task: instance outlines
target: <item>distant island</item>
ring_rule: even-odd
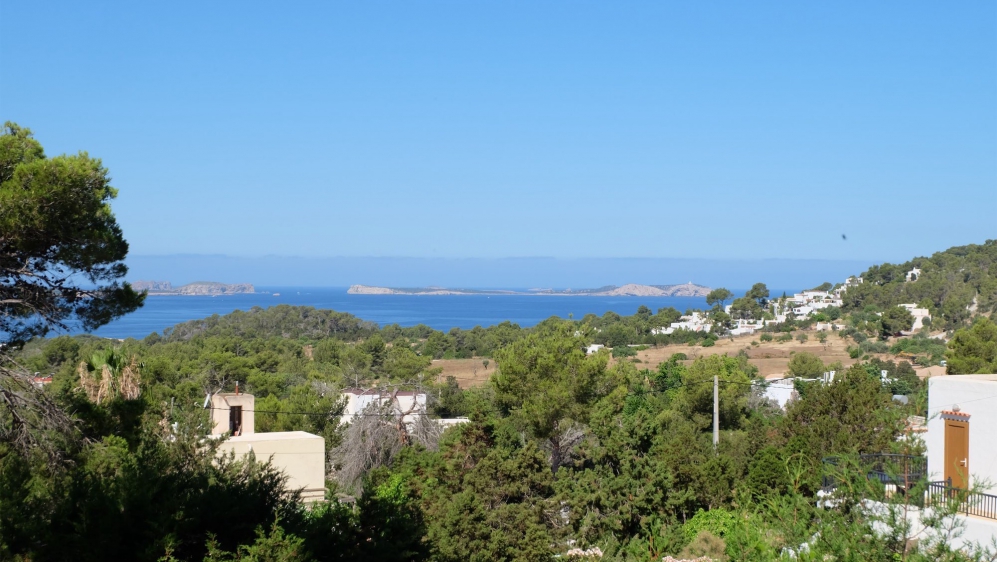
[[[170,281],[137,281],[132,283],[133,288],[140,291],[148,291],[148,295],[175,295],[198,296],[210,296],[255,293],[254,285],[246,283],[229,284],[201,281],[191,283],[174,288]]]
[[[392,288],[361,285],[353,285],[348,289],[347,294],[384,295],[539,295],[562,296],[622,296],[645,297],[705,297],[712,288],[691,283],[671,285],[654,285],[628,284],[620,286],[611,285],[593,289],[531,289],[526,291],[448,288],[436,287],[412,288]]]

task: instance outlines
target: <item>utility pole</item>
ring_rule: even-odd
[[[713,426],[713,443],[714,451],[717,451],[719,440],[719,392],[718,394],[719,384],[718,377],[716,374],[714,377]]]

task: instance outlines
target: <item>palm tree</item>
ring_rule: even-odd
[[[77,368],[77,372],[80,378],[80,386],[90,401],[99,404],[110,400],[119,395],[127,400],[133,400],[138,398],[140,394],[140,380],[136,358],[133,356],[127,364],[124,357],[113,349],[108,349],[95,352],[86,360],[82,361]]]

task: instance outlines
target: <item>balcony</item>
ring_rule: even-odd
[[[926,505],[936,505],[947,502],[957,502],[957,511],[964,514],[983,518],[997,520],[997,495],[969,491],[951,486],[951,479],[944,481],[929,482],[927,485],[926,498]]]

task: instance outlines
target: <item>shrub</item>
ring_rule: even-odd
[[[700,510],[682,526],[683,533],[687,541],[692,541],[703,532],[707,532],[716,537],[724,537],[733,529],[736,523],[736,519],[733,513],[723,508],[715,508],[708,511]]]
[[[774,339],[772,335],[768,333],[765,333],[760,336],[760,340],[763,342],[770,342]]]
[[[679,553],[680,558],[684,560],[697,560],[706,559],[723,562],[727,560],[726,552],[726,544],[724,540],[714,535],[708,531],[703,531]]]
[[[889,346],[884,342],[879,341],[865,340],[858,346],[864,353],[887,353],[889,350]]]
[[[789,373],[795,377],[812,378],[818,376],[824,372],[825,366],[822,360],[814,354],[806,352],[801,352],[793,355],[790,360],[788,366]]]
[[[711,347],[715,345],[715,340],[710,338],[706,339],[701,343],[702,347]]]
[[[797,341],[798,341],[802,344],[809,340],[809,336],[805,333],[801,333],[796,336]]]
[[[676,361],[687,360],[688,358],[686,354],[681,352],[677,352],[679,353],[674,353],[670,358],[671,361]]]
[[[635,349],[625,345],[613,347],[612,356],[617,358],[630,357],[637,355],[637,351]]]
[[[776,341],[780,343],[788,342],[792,341],[793,338],[791,333],[784,333],[777,338]]]

